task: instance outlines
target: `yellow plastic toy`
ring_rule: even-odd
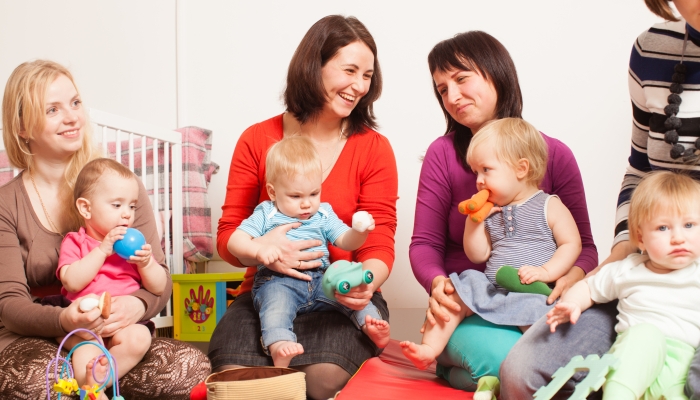
[[[79,388],[78,384],[76,379],[72,378],[70,379],[59,379],[57,383],[54,383],[53,388],[55,392],[68,395],[70,395],[75,392],[78,392]]]
[[[462,201],[458,206],[458,211],[464,215],[468,215],[471,220],[476,223],[482,222],[489,214],[494,205],[493,203],[488,201],[488,198],[490,194],[488,190],[484,189],[475,194],[469,199]]]

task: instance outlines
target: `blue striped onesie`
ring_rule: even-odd
[[[262,336],[261,340],[265,353],[270,344],[280,341],[291,341],[296,342],[297,338],[293,330],[293,321],[297,315],[321,311],[337,311],[347,316],[359,330],[365,323],[367,314],[376,319],[383,319],[378,310],[371,301],[364,309],[357,311],[346,307],[334,299],[329,299],[324,295],[321,284],[324,272],[330,264],[328,243],[334,243],[339,237],[350,229],[335,213],[329,203],[321,203],[318,211],[307,220],[300,220],[281,213],[272,201],[264,201],[257,206],[251,216],[242,222],[238,228],[255,238],[260,236],[281,225],[300,222],[301,226],[286,233],[287,238],[292,241],[312,239],[320,239],[324,244],[305,251],[322,251],[324,255],[320,260],[323,265],[317,269],[299,271],[312,279],[305,281],[270,270],[263,265],[259,265],[252,290],[254,308],[259,312]]]
[[[502,265],[509,265],[518,268],[524,265],[540,266],[549,261],[557,248],[552,232],[548,225],[546,215],[548,200],[552,197],[540,190],[521,204],[503,206],[501,212],[493,214],[484,221],[486,230],[491,239],[492,249],[485,272],[469,269],[459,274],[454,273],[449,276],[460,298],[472,311],[488,321],[498,325],[523,326],[530,326],[547,313],[552,306],[546,304],[547,297],[539,294],[509,292],[495,283],[495,273]]]
[[[279,226],[292,223],[301,222],[301,226],[286,233],[287,237],[290,241],[314,239],[319,239],[323,241],[322,245],[305,250],[307,251],[321,251],[325,254],[320,260],[322,264],[321,269],[325,270],[330,264],[327,243],[333,243],[344,233],[350,229],[335,213],[329,203],[321,203],[318,212],[306,220],[300,220],[286,215],[278,211],[273,202],[268,200],[259,204],[250,217],[244,220],[238,228],[245,232],[254,238],[262,236],[271,230]],[[258,271],[265,267],[258,264]]]

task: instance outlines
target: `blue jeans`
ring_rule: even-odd
[[[266,267],[257,272],[252,290],[254,306],[260,317],[262,336],[262,342],[265,349],[270,345],[279,341],[298,341],[293,331],[293,322],[297,315],[313,312],[334,310],[342,313],[351,319],[359,330],[363,326],[367,315],[377,319],[382,319],[376,307],[371,302],[362,310],[356,311],[346,307],[334,300],[329,299],[323,294],[322,285],[323,272],[318,270],[306,271],[299,271],[311,277],[311,281],[304,281],[271,271]]]

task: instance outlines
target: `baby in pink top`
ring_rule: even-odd
[[[167,277],[164,270],[152,257],[150,244],[146,244],[127,260],[121,259],[114,251],[113,246],[116,241],[122,239],[128,227],[132,224],[139,195],[138,179],[128,168],[113,160],[102,158],[91,161],[85,165],[77,178],[74,190],[75,203],[84,223],[79,232],[67,234],[61,245],[57,274],[63,285],[62,294],[72,301],[87,296],[94,297],[107,290],[114,296],[131,294],[142,286],[153,294],[160,295],[165,289]],[[151,343],[151,332],[145,325],[131,324],[119,330],[104,342],[117,364],[119,376],[126,374],[143,358]],[[72,358],[75,375],[79,385],[93,385],[107,375],[107,359],[98,357],[103,353],[97,346],[81,346],[74,351]],[[72,335],[65,344],[69,350],[84,340]],[[77,368],[85,364],[85,369]],[[100,398],[107,398],[102,393]]]

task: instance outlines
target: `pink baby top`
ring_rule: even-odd
[[[68,292],[65,288],[60,289],[62,294],[72,301],[88,294],[100,295],[103,291],[109,291],[112,296],[129,295],[140,288],[141,278],[136,264],[131,264],[116,254],[113,254],[107,258],[95,277],[83,290],[75,293]],[[61,244],[58,266],[56,273],[60,280],[60,269],[64,266],[68,265],[83,258],[91,251],[100,245],[99,241],[87,235],[83,227],[77,232],[71,232],[66,235]]]

